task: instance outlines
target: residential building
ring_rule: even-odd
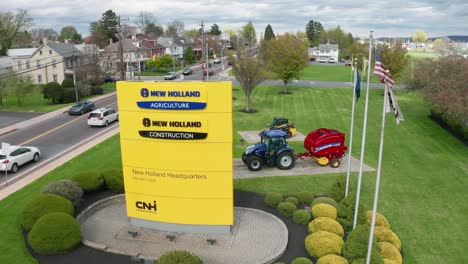
[[[308,55],[311,61],[317,61],[320,56],[318,47],[311,47],[309,48],[308,49]]]
[[[332,58],[337,62],[339,57],[339,49],[338,44],[319,44],[319,45],[318,49],[319,53],[318,55],[320,59],[324,59],[328,61],[331,57]]]

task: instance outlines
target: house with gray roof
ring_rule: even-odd
[[[338,44],[319,44],[318,50],[319,52],[318,57],[319,55],[320,60],[324,59],[328,62],[330,58],[333,58],[335,62],[338,62],[339,54],[339,48]]]

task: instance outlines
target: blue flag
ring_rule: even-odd
[[[354,88],[356,95],[356,102],[357,102],[360,96],[361,89],[360,86],[361,81],[360,78],[359,73],[357,67],[355,69],[355,79]]]

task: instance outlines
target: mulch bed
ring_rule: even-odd
[[[235,206],[253,208],[265,211],[276,216],[282,220],[287,227],[289,232],[287,249],[284,255],[278,261],[289,263],[294,259],[298,257],[307,257],[308,255],[305,249],[304,242],[307,235],[307,226],[295,224],[292,219],[283,217],[278,214],[277,210],[266,206],[263,201],[265,197],[256,193],[234,190],[234,202]],[[27,233],[23,232],[27,248],[30,253],[39,263],[50,264],[97,264],[108,263],[117,264],[138,263],[127,256],[110,253],[98,250],[82,245],[76,249],[65,254],[47,256],[38,254],[33,251],[28,244],[26,239]],[[116,194],[108,191],[101,191],[86,195],[82,204],[75,210],[77,215],[88,206],[101,199],[114,195]]]

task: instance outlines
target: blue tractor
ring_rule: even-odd
[[[250,171],[260,171],[264,165],[275,166],[275,165],[280,169],[285,170],[293,168],[295,164],[295,158],[294,149],[287,144],[286,139],[288,133],[281,130],[265,130],[260,133],[261,142],[247,147],[242,155],[242,159]]]

